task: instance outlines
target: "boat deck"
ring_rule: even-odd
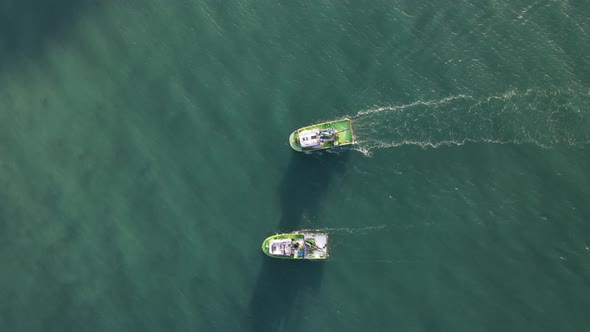
[[[305,234],[305,239],[304,237],[306,252],[306,259],[325,259],[328,257],[327,248],[327,235],[323,234]]]
[[[326,148],[349,144],[353,143],[353,135],[351,127],[351,122],[347,119],[339,121],[330,123],[326,123],[318,125],[317,128],[322,129],[327,129],[331,127],[338,132],[337,135],[337,139],[333,141],[325,142],[322,144],[322,148]]]

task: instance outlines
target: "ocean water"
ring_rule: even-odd
[[[590,2],[557,0],[525,1],[288,1],[284,0],[194,1],[60,1],[1,0],[0,15],[0,331],[588,331],[590,319]],[[293,153],[286,141],[290,132],[300,126],[346,116],[352,119],[358,142],[351,150],[309,155]],[[268,235],[300,229],[319,229],[330,233],[331,255],[327,262],[287,262],[264,257],[259,246]]]

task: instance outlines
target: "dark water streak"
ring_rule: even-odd
[[[0,75],[6,67],[10,67],[24,59],[38,61],[43,55],[46,47],[67,37],[73,31],[78,20],[87,13],[98,9],[104,5],[105,1],[83,0],[62,0],[54,1],[30,0],[1,0],[0,5]]]
[[[325,265],[320,262],[298,261],[275,259],[265,257],[258,275],[250,303],[249,314],[252,323],[251,331],[283,331],[292,330],[292,325],[298,321],[297,314],[304,311],[299,307],[305,307],[304,296],[320,287]],[[298,230],[302,224],[304,215],[315,215],[321,205],[323,196],[333,178],[341,175],[345,171],[346,163],[351,151],[343,151],[337,154],[324,153],[308,155],[294,152],[278,189],[281,205],[281,217],[275,229],[279,233]]]

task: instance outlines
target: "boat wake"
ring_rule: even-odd
[[[423,262],[424,258],[419,256],[411,257],[403,256],[397,257],[387,254],[382,257],[377,253],[366,254],[353,248],[358,240],[363,241],[371,241],[373,244],[381,242],[379,239],[375,239],[374,235],[381,234],[392,231],[399,232],[407,231],[416,227],[424,226],[429,227],[429,222],[422,225],[408,224],[409,225],[386,224],[376,225],[361,227],[331,227],[301,230],[303,231],[328,233],[331,239],[331,254],[326,262],[340,262],[364,264],[389,264],[418,263]],[[342,257],[342,249],[351,251]]]
[[[364,227],[358,228],[350,228],[346,227],[330,228],[308,229],[302,231],[319,232],[339,233],[358,234],[366,234],[371,231],[380,230],[382,230],[389,226],[384,224],[383,225],[371,226]]]
[[[354,122],[357,139],[356,150],[369,157],[375,149],[384,149],[406,145],[413,145],[425,148],[437,148],[443,146],[459,146],[470,143],[513,144],[533,144],[542,148],[551,148],[558,145],[580,147],[590,144],[590,91],[577,91],[570,89],[551,91],[529,89],[524,91],[512,90],[501,94],[485,97],[476,97],[462,94],[443,98],[438,100],[420,100],[409,104],[381,106],[363,110],[350,117]]]
[[[408,258],[386,259],[373,259],[369,258],[361,259],[347,257],[345,258],[333,258],[331,257],[326,260],[326,262],[344,262],[348,264],[354,263],[375,264],[389,264],[412,263],[419,263],[424,260],[420,258]]]

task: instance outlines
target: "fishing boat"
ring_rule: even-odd
[[[284,259],[317,260],[324,260],[328,258],[328,235],[324,233],[306,232],[297,232],[282,234],[276,234],[265,239],[262,245],[262,249],[265,254],[271,257]]]
[[[291,146],[295,151],[302,152],[323,150],[340,147],[352,144],[354,143],[354,139],[351,119],[345,118],[344,119],[336,120],[317,124],[297,129],[290,135],[289,140]]]

